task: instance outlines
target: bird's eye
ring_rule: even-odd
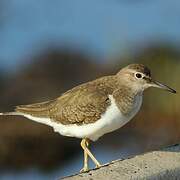
[[[140,73],[136,73],[135,77],[136,75],[136,78],[142,78],[142,75]]]

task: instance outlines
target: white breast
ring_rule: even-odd
[[[111,101],[111,105],[107,108],[106,112],[101,116],[101,118],[94,123],[88,124],[86,124],[79,126],[75,124],[71,125],[64,125],[60,123],[54,122],[51,120],[47,118],[42,118],[34,117],[30,115],[22,114],[24,116],[31,120],[45,124],[50,126],[54,128],[54,131],[59,133],[64,136],[68,136],[80,138],[88,138],[94,141],[98,139],[100,137],[105,134],[113,131],[120,128],[121,127],[127,123],[139,110],[142,103],[142,96],[137,96],[135,100],[134,105],[131,112],[128,116],[124,116],[120,111],[116,104],[114,99],[112,95],[109,96],[109,97]]]

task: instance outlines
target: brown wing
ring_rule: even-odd
[[[106,108],[110,105],[110,101],[107,94],[111,94],[112,89],[110,88],[102,88],[100,84],[99,84],[88,83],[83,85],[79,86],[76,87],[71,90],[68,91],[58,98],[54,100],[36,104],[19,106],[16,109],[17,112],[21,112],[23,113],[30,114],[37,117],[48,117],[52,119],[54,121],[59,122],[63,124],[84,124],[91,123],[96,121],[100,118],[102,113],[105,112]]]

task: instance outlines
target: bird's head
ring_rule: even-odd
[[[151,74],[150,69],[142,64],[131,64],[127,66],[119,71],[117,75],[121,80],[129,86],[134,87],[132,88],[138,91],[143,91],[148,88],[150,87],[154,87],[163,89],[168,91],[172,93],[176,93],[176,91],[168,86],[159,82],[154,80],[151,76]]]

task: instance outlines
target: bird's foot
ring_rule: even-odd
[[[80,170],[80,173],[87,172],[89,171],[89,168],[85,166]],[[94,167],[97,169],[102,167],[102,165],[100,164],[98,164]]]
[[[95,168],[97,168],[97,169],[102,167],[102,165],[100,164],[96,164]]]
[[[81,173],[89,171],[89,168],[85,166],[80,170],[80,174]]]

